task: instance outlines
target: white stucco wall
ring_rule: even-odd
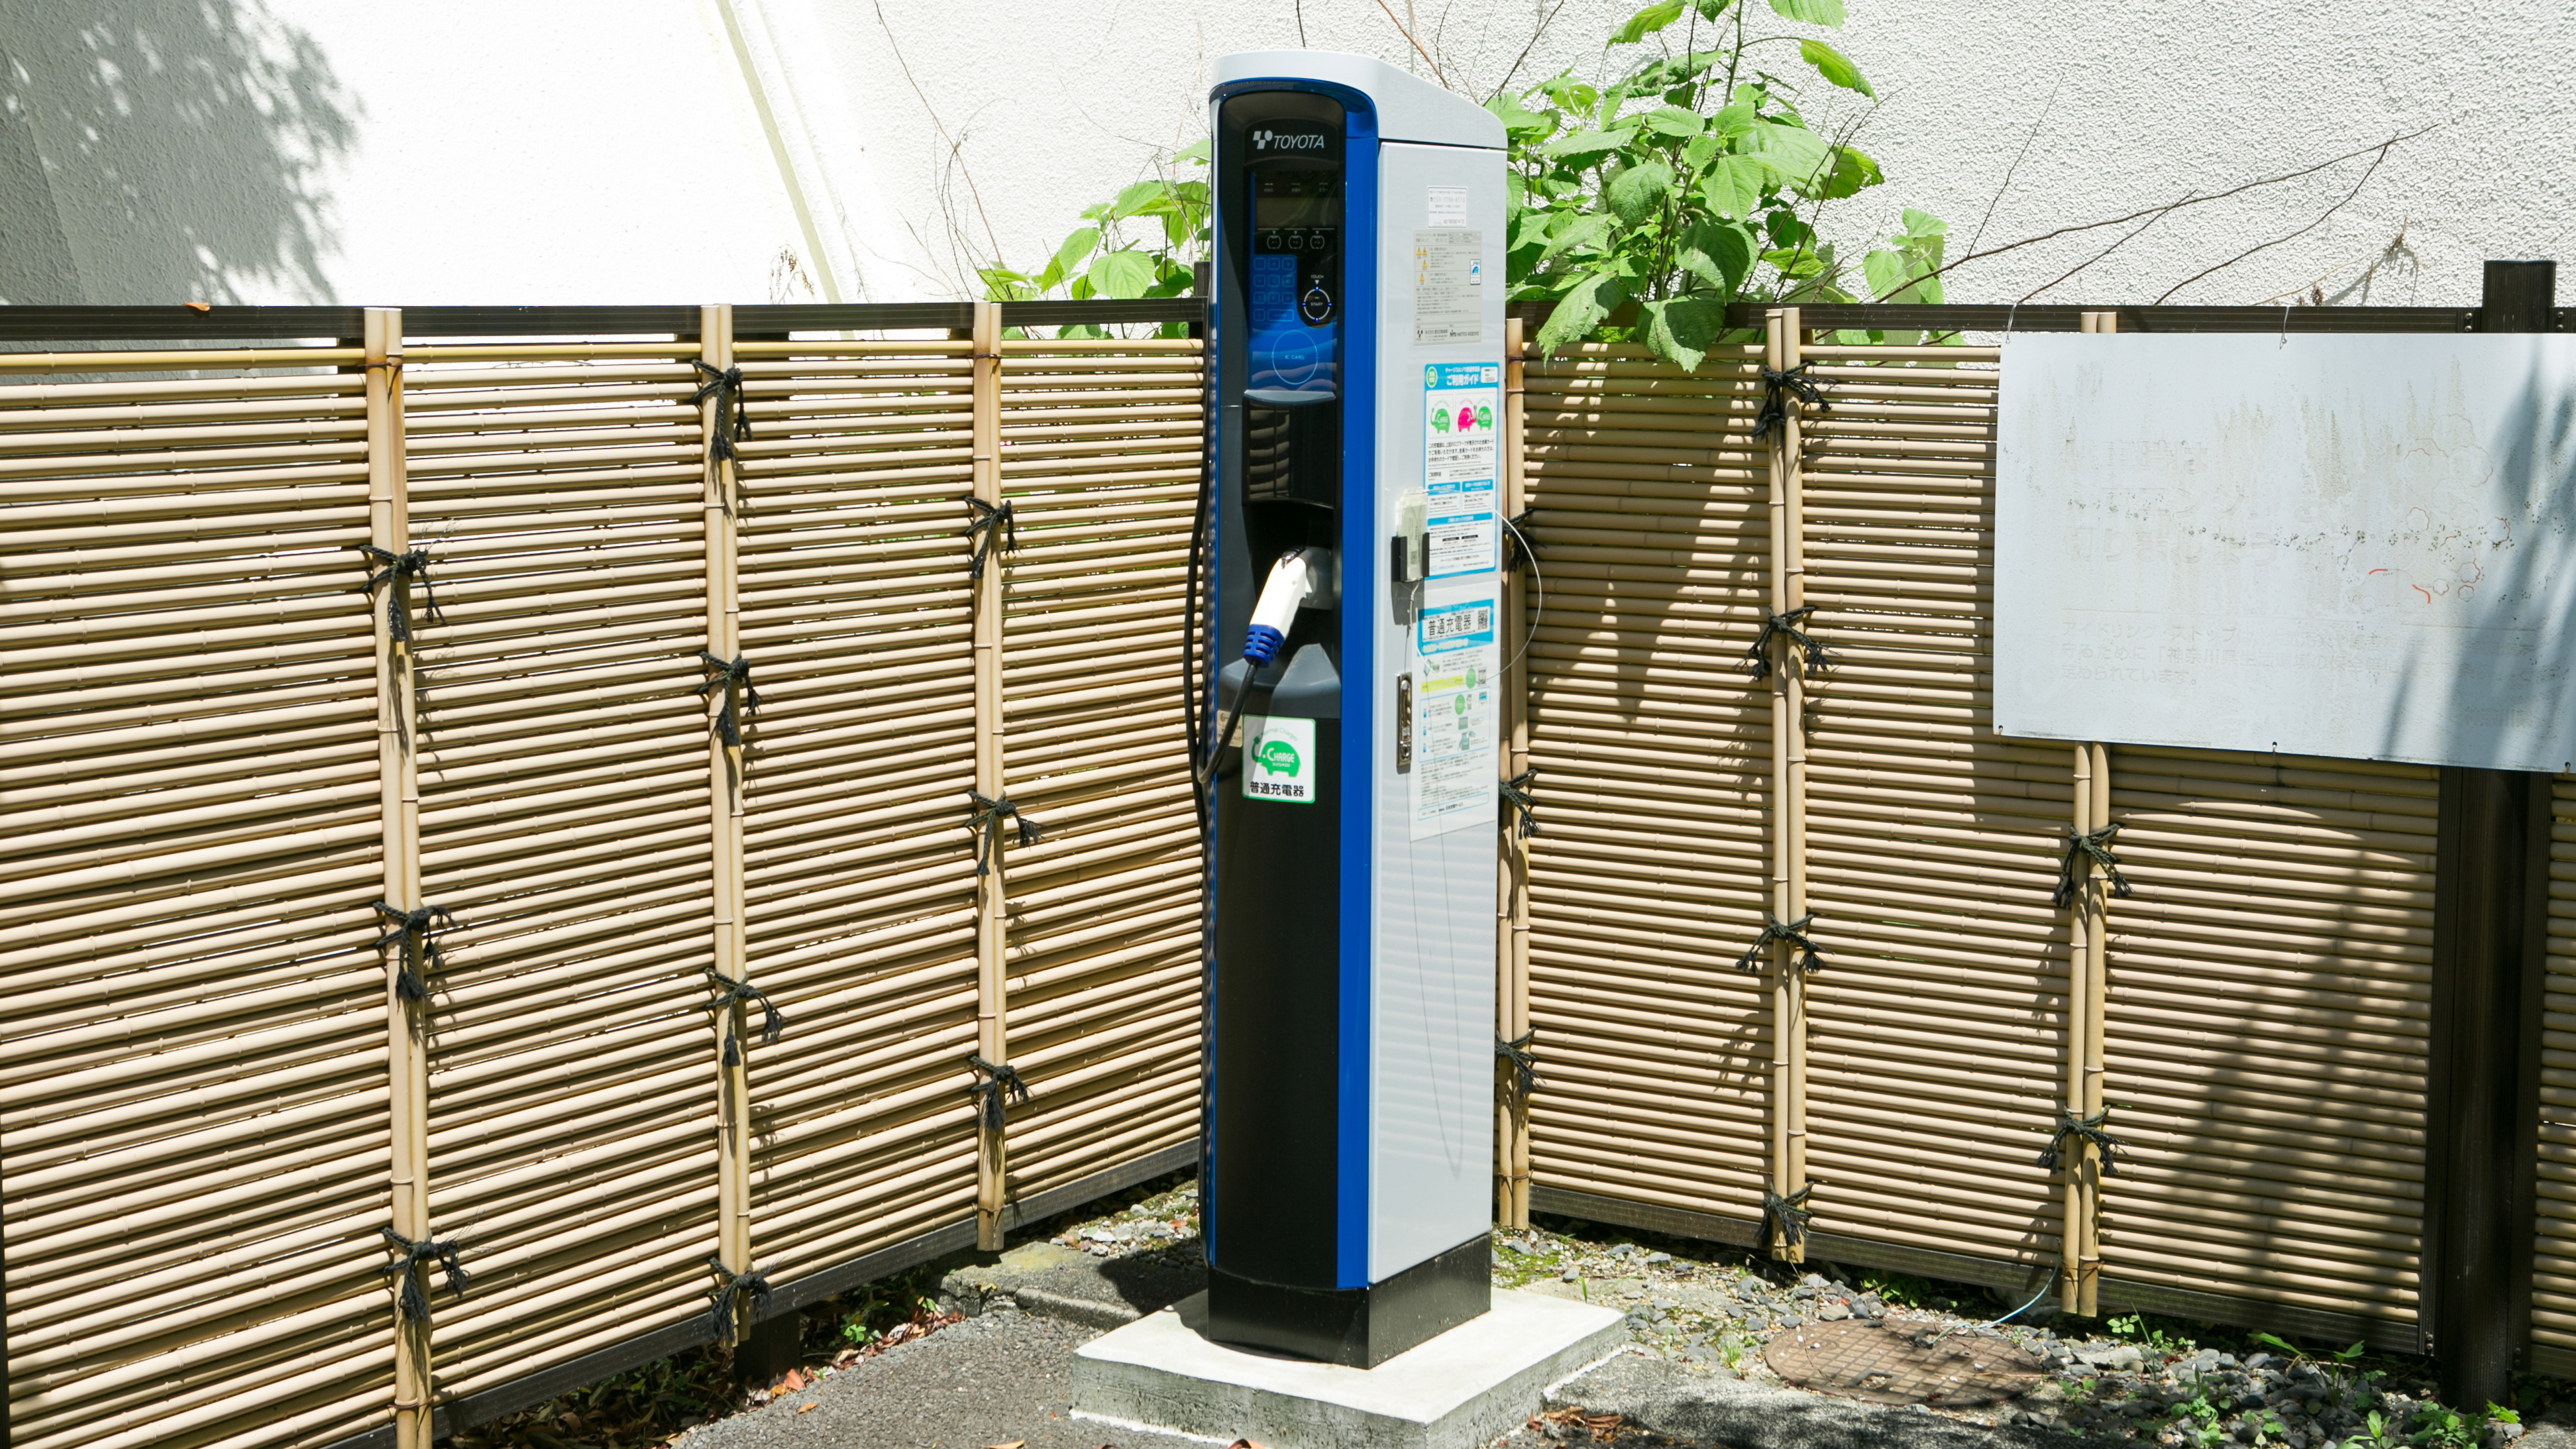
[[[1429,70],[1374,0],[1102,0],[1083,8],[1009,0],[448,0],[366,5],[324,0],[0,0],[0,298],[24,302],[331,301],[364,303],[907,300],[958,295],[992,253],[1034,266],[1087,205],[1143,173],[1150,154],[1196,136],[1213,56],[1304,41]],[[2318,285],[2349,300],[2471,302],[2484,257],[2576,259],[2576,118],[2562,59],[2576,52],[2576,7],[2559,0],[2288,0],[2278,7],[2180,7],[2158,0],[2038,8],[1996,0],[1855,0],[1843,44],[1883,99],[1860,136],[1890,180],[1841,214],[1854,240],[1910,203],[1951,221],[1955,256],[1991,206],[1987,245],[2228,187],[2427,125],[2333,221],[2173,295],[2174,302],[2252,302]],[[2166,219],[2050,292],[2050,301],[2148,302],[2209,264],[2306,225],[2360,176],[2355,164]],[[1481,96],[1519,55],[1546,0],[1387,1],[1413,15],[1448,80]],[[1952,274],[1954,300],[2012,301],[2051,281],[2122,232],[2111,229],[2029,248]],[[1567,0],[1520,75],[1599,65],[1599,39],[1636,1]],[[1852,97],[1810,87],[1839,121]],[[2029,151],[1999,202],[1997,184],[2027,140]]]

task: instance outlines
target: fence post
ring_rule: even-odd
[[[2527,1352],[2538,1112],[2538,1024],[2545,957],[2552,781],[2544,774],[2444,766],[2438,775],[2432,994],[2428,1061],[2424,1233],[2419,1257],[2418,1324],[2438,1362],[2440,1398],[2461,1409],[2508,1401],[2513,1363]],[[2554,299],[2554,262],[2487,262],[2479,330],[2499,333],[2549,330]]]
[[[997,803],[1005,798],[1005,727],[1002,686],[1004,548],[998,531],[991,538],[982,575],[975,583],[972,607],[976,726],[975,793]],[[977,880],[977,1055],[998,1067],[1007,1067],[1007,898],[1001,830],[993,831],[986,872]],[[999,377],[1000,305],[974,303],[973,342],[972,496],[989,509],[1003,504],[999,460]],[[991,1110],[978,1116],[977,1246],[984,1251],[1002,1250],[1007,1164],[1001,1110]],[[988,1089],[997,1108],[1005,1099],[998,1079]]]
[[[2104,1111],[2104,1061],[2107,990],[2107,901],[2102,874],[2090,856],[2077,853],[2070,862],[2076,889],[2071,900],[2066,1017],[2066,1115],[2087,1119]],[[2091,1139],[2069,1134],[2058,1139],[2064,1183],[2060,1303],[2065,1310],[2092,1317],[2099,1313],[2101,1149]],[[2081,837],[2110,824],[2110,772],[2106,746],[2094,741],[2072,745],[2071,835]],[[2079,315],[2079,332],[2107,335],[2117,330],[2117,312],[2099,311]]]
[[[1772,873],[1770,912],[1782,924],[1796,923],[1806,914],[1804,696],[1805,659],[1793,641],[1781,636],[1770,668],[1773,774]],[[1787,940],[1770,942],[1773,1017],[1772,1192],[1793,1203],[1806,1185],[1806,997],[1800,950]],[[1788,617],[1804,606],[1802,530],[1802,429],[1797,399],[1783,390],[1783,418],[1771,435],[1769,456],[1770,608],[1773,617]],[[1782,373],[1801,365],[1803,332],[1797,307],[1771,309],[1766,316],[1766,365]],[[1782,1261],[1804,1262],[1803,1234],[1786,1231],[1784,1221],[1772,1223],[1771,1255]]]
[[[1531,1032],[1528,992],[1529,844],[1514,808],[1499,811],[1499,843],[1497,1036],[1505,1043],[1519,1042]],[[1502,685],[1504,745],[1499,766],[1504,780],[1526,789],[1530,758],[1527,651],[1530,631],[1518,568],[1510,568],[1502,578],[1502,646],[1509,662]],[[1496,1217],[1506,1229],[1528,1228],[1530,1170],[1529,1099],[1518,1087],[1519,1073],[1498,1057]],[[1506,321],[1500,515],[1517,521],[1527,504],[1523,453],[1525,396],[1524,321],[1515,317]]]
[[[388,563],[385,568],[385,604],[370,608],[376,640],[383,903],[395,914],[422,908],[413,644],[396,636],[392,620],[409,615],[408,576]],[[431,1239],[426,1157],[427,1079],[425,997],[403,989],[412,949],[410,931],[397,928],[383,937],[389,1038],[391,1141],[390,1219],[393,1233],[412,1244]],[[387,558],[407,552],[409,527],[402,398],[402,330],[399,310],[370,308],[364,315],[364,384],[371,546]],[[431,1333],[428,1318],[404,1312],[403,1302],[429,1303],[428,1265],[415,1254],[396,1273],[394,1387],[396,1449],[430,1449],[432,1429]]]
[[[738,986],[723,985],[713,1017],[718,1066],[718,1262],[728,1282],[719,1302],[727,1342],[737,1342],[748,1321],[749,1296],[730,1287],[753,1270],[750,1239],[747,1002]],[[744,753],[741,732],[748,700],[747,687],[719,673],[707,688],[712,890],[712,954],[720,984],[749,982],[742,888]],[[741,402],[718,378],[700,391],[706,654],[719,663],[741,658],[736,570],[736,478],[728,433]],[[719,375],[732,367],[732,307],[718,304],[700,308],[699,362]]]

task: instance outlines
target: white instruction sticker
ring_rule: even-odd
[[[1427,583],[1413,634],[1412,767],[1407,775],[1411,841],[1494,820],[1496,785],[1497,700],[1494,683],[1499,664],[1494,591],[1490,579]]]
[[[1429,578],[1489,572],[1499,566],[1495,515],[1498,443],[1502,414],[1500,363],[1430,364],[1424,368],[1424,475]]]
[[[1461,186],[1428,186],[1426,190],[1427,207],[1426,226],[1433,228],[1458,228],[1466,226],[1468,221],[1468,188]]]
[[[1413,289],[1414,344],[1418,346],[1484,342],[1483,246],[1481,230],[1423,229],[1414,232],[1416,271]]]
[[[1315,802],[1320,762],[1316,753],[1316,722],[1310,718],[1256,717],[1244,721],[1243,735],[1245,742],[1241,787],[1243,798],[1302,803]]]

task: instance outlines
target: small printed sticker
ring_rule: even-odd
[[[1320,766],[1315,744],[1316,722],[1310,718],[1258,717],[1245,720],[1243,727],[1244,748],[1241,792],[1244,798],[1295,803],[1314,803]]]

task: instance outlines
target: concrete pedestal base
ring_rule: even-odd
[[[1474,1449],[1519,1426],[1539,1408],[1544,1390],[1610,1357],[1627,1338],[1622,1315],[1614,1309],[1499,1289],[1491,1311],[1368,1370],[1247,1351],[1206,1340],[1204,1293],[1109,1333],[1076,1351],[1073,1410],[1078,1417],[1229,1443],[1242,1436],[1271,1449]]]

